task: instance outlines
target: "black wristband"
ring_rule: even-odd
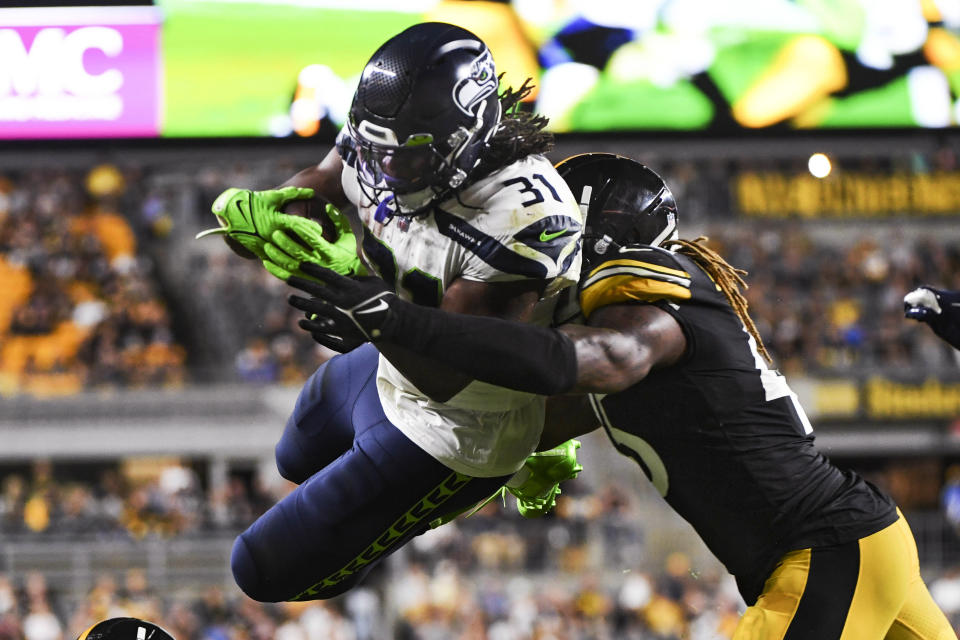
[[[390,301],[390,309],[381,327],[380,339],[407,348],[452,367],[476,379],[495,385],[543,395],[556,395],[570,390],[576,382],[577,363],[575,346],[568,336],[557,330],[495,318],[452,313],[412,304],[393,297]]]

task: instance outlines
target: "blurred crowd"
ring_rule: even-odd
[[[262,604],[250,600],[229,589],[212,586],[197,596],[164,598],[149,588],[142,570],[127,571],[121,580],[103,573],[86,597],[72,603],[57,595],[40,573],[27,574],[20,589],[6,576],[0,574],[0,640],[68,640],[97,621],[112,617],[133,616],[157,622],[179,640],[377,640],[388,637],[398,640],[681,640],[713,640],[731,637],[738,615],[738,600],[730,580],[674,575],[667,569],[658,574],[628,573],[606,580],[568,576],[467,576],[448,563],[430,569],[413,563],[400,570],[397,576],[376,588],[362,586],[337,599],[319,602]]]
[[[693,569],[690,558],[678,552],[669,556],[658,573],[641,570],[655,547],[647,543],[638,504],[617,485],[609,483],[596,492],[570,484],[554,514],[539,520],[522,520],[511,504],[491,503],[478,512],[420,536],[373,573],[363,586],[332,602],[267,605],[252,602],[234,589],[208,585],[202,593],[150,588],[147,568],[130,568],[121,573],[101,572],[80,598],[67,583],[53,584],[39,571],[0,573],[0,639],[55,640],[72,637],[97,620],[128,614],[160,622],[179,639],[372,640],[387,637],[402,639],[638,638],[723,637],[709,634],[732,631],[738,602],[730,579],[722,579],[714,562],[703,576]],[[261,492],[239,477],[232,477],[225,491],[202,491],[190,470],[178,465],[159,466],[137,484],[117,470],[105,470],[94,483],[58,480],[49,463],[35,463],[28,474],[7,473],[0,502],[0,532],[8,541],[62,540],[72,542],[120,535],[126,538],[186,536],[218,527],[226,533],[242,529],[279,496]]]
[[[29,472],[9,472],[0,477],[0,535],[10,540],[25,539],[127,538],[136,540],[150,537],[165,538],[210,532],[218,530],[239,531],[270,507],[287,489],[268,490],[256,479],[231,474],[219,487],[205,488],[194,470],[177,462],[171,463],[160,460],[156,465],[141,461],[128,470],[114,465],[100,469],[94,479],[56,477],[51,463],[42,460],[33,462]]]
[[[42,395],[72,393],[85,388],[175,386],[184,380],[185,351],[172,336],[170,314],[155,277],[152,262],[138,248],[138,239],[130,219],[142,220],[157,207],[157,200],[137,186],[143,183],[134,168],[125,173],[111,165],[100,165],[88,171],[39,170],[8,173],[0,177],[0,346],[0,396],[21,392]],[[163,216],[153,218],[154,231],[163,230]]]
[[[53,640],[71,637],[99,619],[129,614],[160,621],[179,639],[276,638],[283,640],[409,638],[679,638],[682,629],[731,624],[736,612],[737,598],[711,563],[709,577],[699,576],[683,553],[670,556],[659,575],[643,571],[658,545],[646,539],[640,505],[617,484],[606,484],[596,492],[570,482],[555,513],[537,521],[520,518],[512,504],[492,502],[478,512],[420,536],[371,575],[363,587],[331,603],[264,605],[247,600],[233,588],[210,587],[201,594],[148,588],[147,568],[131,568],[121,574],[102,573],[82,599],[66,583],[50,584],[40,572],[0,572],[0,639]],[[85,541],[131,539],[207,539],[217,531],[224,545],[280,496],[260,489],[254,480],[233,475],[222,490],[203,490],[193,470],[174,463],[103,470],[92,481],[62,479],[75,474],[39,461],[27,472],[5,474],[0,499],[0,533],[7,541]]]
[[[778,367],[787,374],[852,373],[881,370],[922,371],[957,370],[956,352],[936,337],[929,329],[903,318],[903,295],[921,284],[931,284],[939,288],[960,289],[960,242],[939,240],[931,236],[907,239],[892,231],[858,238],[854,233],[847,243],[819,243],[801,228],[731,228],[708,230],[712,245],[733,265],[749,272],[747,296],[751,314]]]
[[[231,336],[232,366],[235,378],[242,382],[256,384],[276,383],[300,386],[316,368],[335,353],[315,343],[309,335],[296,325],[303,314],[287,304],[286,300],[292,291],[289,287],[266,272],[258,262],[244,260],[235,255],[220,253],[195,256],[196,272],[203,274],[196,283],[198,295],[210,306],[228,305],[229,315],[216,320],[222,327],[221,331]]]
[[[713,563],[698,569],[684,553],[669,553],[655,571],[642,570],[644,553],[654,553],[644,542],[638,516],[617,487],[610,486],[597,493],[566,496],[555,516],[528,522],[494,502],[470,518],[463,518],[420,536],[373,573],[362,586],[331,602],[263,604],[248,600],[231,587],[207,586],[202,593],[184,594],[150,589],[145,569],[128,569],[121,574],[101,573],[82,597],[72,596],[63,585],[50,585],[40,572],[0,575],[0,639],[55,640],[71,637],[97,620],[129,614],[159,622],[179,640],[217,640],[231,638],[294,640],[374,640],[387,637],[403,640],[494,640],[711,639],[730,637],[741,605],[732,580]],[[588,522],[603,522],[599,535],[587,535]]]
[[[232,587],[209,585],[193,592],[162,592],[152,587],[144,568],[98,573],[91,587],[76,597],[35,570],[21,575],[0,572],[0,640],[69,640],[99,620],[129,615],[157,622],[179,640],[443,640],[720,640],[731,637],[744,606],[732,579],[713,567],[701,572],[683,553],[668,554],[656,570],[578,570],[512,572],[467,570],[451,559],[431,560],[425,551],[395,555],[388,567],[373,573],[364,584],[331,601],[267,604],[251,601]],[[928,578],[931,593],[953,622],[960,629],[960,568]],[[427,548],[442,529],[422,537]]]
[[[59,581],[46,576],[18,557],[17,543],[46,541],[71,545],[108,540],[120,550],[122,541],[173,541],[183,554],[191,541],[216,541],[226,549],[235,534],[276,501],[285,490],[265,490],[253,476],[230,475],[222,488],[204,488],[200,473],[181,462],[160,459],[94,470],[35,462],[28,471],[9,471],[0,478],[0,534],[11,546],[0,560],[0,640],[68,640],[97,620],[130,614],[160,622],[180,640],[272,639],[285,640],[374,640],[387,637],[403,640],[603,640],[715,640],[730,637],[743,606],[731,577],[677,523],[664,520],[665,507],[634,468],[632,476],[591,482],[582,478],[565,484],[556,509],[542,519],[521,519],[511,502],[491,501],[481,511],[420,535],[371,574],[361,587],[331,602],[266,605],[248,600],[233,587],[225,570],[208,579],[173,582],[172,569],[147,560],[146,554],[123,555],[126,560],[99,565],[76,559],[55,565]],[[960,571],[946,569],[927,577],[935,597],[960,629]],[[894,466],[889,473],[869,475],[910,505],[909,495],[893,480],[899,472]],[[77,591],[77,576],[63,580],[67,567],[84,567],[90,584]],[[912,523],[927,552],[931,526],[918,517]],[[935,492],[919,507],[935,508]],[[946,568],[958,559],[940,554]]]

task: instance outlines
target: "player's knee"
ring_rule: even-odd
[[[275,602],[288,601],[295,598],[299,600],[323,600],[341,595],[350,589],[362,579],[367,571],[360,571],[353,575],[344,576],[344,579],[331,585],[316,584],[305,589],[296,586],[304,576],[297,574],[302,572],[292,569],[287,574],[268,567],[264,571],[263,564],[257,561],[257,550],[256,543],[248,538],[245,533],[237,537],[234,543],[231,555],[231,567],[235,582],[248,597],[261,602]],[[319,573],[325,573],[321,567]]]
[[[248,597],[261,602],[280,602],[290,595],[278,593],[278,585],[270,586],[270,581],[258,565],[255,555],[252,551],[249,543],[245,538],[243,533],[235,539],[231,555],[231,568],[236,584]]]
[[[303,464],[304,457],[296,443],[289,438],[282,438],[277,444],[275,448],[275,458],[278,471],[283,478],[298,485],[302,483],[312,475],[309,471]]]
[[[281,437],[275,447],[275,458],[277,469],[283,478],[298,485],[303,483],[330,461],[327,456],[322,455],[325,449],[334,447],[334,443],[327,443],[326,439],[315,437],[323,442],[327,447],[312,446],[308,438],[302,431],[297,422],[296,414],[288,419]]]

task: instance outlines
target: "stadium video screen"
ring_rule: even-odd
[[[532,106],[551,118],[551,128],[559,132],[655,131],[735,132],[743,129],[882,128],[952,127],[960,120],[960,11],[957,4],[938,0],[883,2],[860,0],[517,0],[510,2],[414,0],[299,0],[263,2],[228,0],[159,0],[152,6],[0,8],[0,139],[84,138],[328,136],[343,123],[363,63],[386,38],[419,21],[436,20],[462,25],[488,41],[504,83],[517,86],[529,75],[538,83]]]

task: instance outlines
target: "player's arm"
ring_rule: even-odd
[[[404,344],[418,352],[454,367],[478,380],[514,389],[547,395],[567,393],[614,393],[627,388],[643,379],[653,368],[672,364],[681,358],[686,348],[686,338],[677,321],[669,314],[653,305],[643,304],[619,304],[599,309],[592,315],[588,326],[567,325],[551,329],[497,319],[448,314],[404,304],[390,305],[389,317],[382,328],[382,341]]]
[[[647,304],[615,304],[594,311],[587,326],[567,325],[554,330],[560,335],[552,339],[567,338],[572,342],[576,357],[574,383],[568,392],[614,393],[625,389],[645,378],[652,369],[677,363],[687,350],[686,336],[675,318],[655,305]],[[569,361],[563,364],[571,372]]]
[[[291,186],[312,188],[315,194],[312,199],[305,201],[292,201],[281,209],[286,213],[311,218],[318,218],[327,237],[339,239],[341,230],[336,224],[332,223],[329,215],[320,215],[325,209],[325,203],[331,203],[348,224],[355,241],[354,252],[362,260],[361,242],[363,237],[362,224],[343,186],[343,156],[335,145],[319,164],[303,169],[280,185],[280,187]],[[346,155],[352,153],[349,147],[344,147]],[[318,212],[314,216],[309,212]]]
[[[495,283],[487,283],[458,278],[447,288],[441,301],[441,309],[445,311],[523,322],[529,321],[545,284],[541,281],[530,280]],[[456,367],[456,362],[438,359],[432,354],[410,349],[401,342],[377,341],[376,346],[385,357],[409,380],[421,391],[433,400],[441,402],[448,400],[470,383],[473,378]]]
[[[321,316],[316,322],[325,323],[331,333],[358,333],[377,343],[402,347],[479,380],[514,389],[548,395],[591,392],[612,393],[623,390],[641,380],[654,368],[676,363],[687,349],[687,338],[675,317],[655,305],[627,303],[606,305],[593,311],[589,326],[569,325],[550,329],[499,318],[468,315],[413,305],[384,290],[381,282],[352,280],[312,265],[300,265],[311,275],[326,283],[324,287],[301,281],[298,286],[317,296],[317,300],[305,301],[296,306]]]
[[[904,314],[908,318],[927,323],[936,334],[956,349],[960,349],[960,292],[936,289],[925,284],[904,296]]]
[[[334,146],[319,164],[311,166],[302,170],[282,183],[278,188],[287,186],[306,187],[314,189],[316,196],[321,199],[331,203],[339,209],[343,209],[350,205],[343,188],[341,178],[344,164],[338,151]],[[288,213],[299,214],[299,211],[288,209],[283,210]],[[287,207],[296,207],[294,203]],[[322,211],[323,207],[319,207],[317,211]]]

